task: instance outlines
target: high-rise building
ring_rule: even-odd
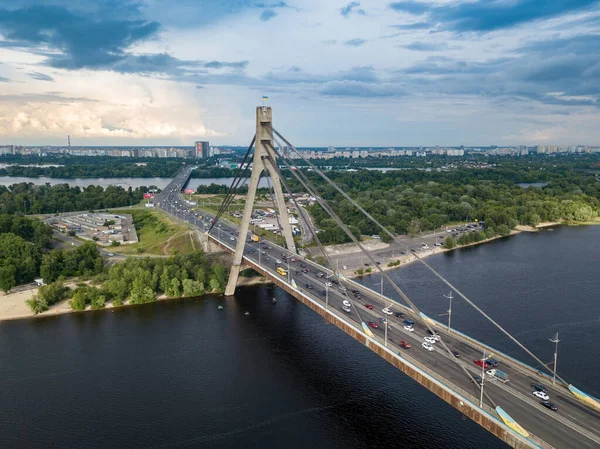
[[[210,157],[210,156],[209,152],[210,148],[209,142],[205,141],[196,141],[195,143],[196,153],[196,157],[199,158],[206,158]]]

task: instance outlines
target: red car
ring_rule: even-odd
[[[368,309],[373,310],[374,306],[369,304],[365,304],[364,306]]]
[[[370,326],[372,328],[376,329],[378,328],[378,324],[374,322],[368,322],[368,326]]]
[[[479,366],[484,368],[485,369],[486,369],[492,366],[485,361],[483,360],[474,360],[474,363]]]
[[[403,339],[400,343],[400,346],[406,349],[410,348],[411,346],[411,345],[408,341],[404,340]]]
[[[291,258],[291,262],[296,262],[296,259],[295,258]]]

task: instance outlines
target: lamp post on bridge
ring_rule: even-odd
[[[384,346],[387,347],[387,343],[388,337],[387,338],[388,332],[388,319],[386,316],[384,319]]]
[[[328,286],[326,282],[325,287],[326,296],[325,301],[325,307],[327,310],[328,306]]]
[[[551,339],[549,340],[554,343],[555,343],[554,362],[553,371],[553,385],[557,384],[556,383],[556,378],[557,362],[558,344],[560,341],[558,337],[558,331],[555,336]]]
[[[449,299],[448,319],[448,332],[451,333],[451,321],[452,305],[452,301],[453,297],[452,294],[452,290],[451,290],[448,295],[443,295],[448,299]]]

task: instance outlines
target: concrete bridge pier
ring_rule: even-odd
[[[224,251],[209,238],[208,233],[204,232],[197,231],[199,241],[201,245],[204,252],[208,254],[215,253],[220,253]]]

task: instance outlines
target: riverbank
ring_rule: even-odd
[[[91,306],[88,305],[84,311],[77,311],[72,309],[69,303],[70,299],[64,300],[52,306],[46,311],[38,314],[34,314],[26,303],[27,300],[32,298],[38,291],[40,287],[33,287],[23,286],[17,291],[8,293],[0,292],[0,322],[3,321],[34,318],[40,318],[71,313],[81,313],[91,311]],[[257,276],[248,278],[239,277],[238,287],[244,287],[270,283],[267,279],[261,276]],[[165,301],[182,298],[172,298],[162,295],[156,298],[156,301]],[[65,284],[72,289],[76,289],[76,281]],[[116,308],[109,301],[103,309],[107,309]],[[132,306],[127,300],[123,305],[118,307]],[[215,295],[212,293],[206,293],[208,294]]]
[[[498,235],[488,239],[464,245],[457,245],[456,247],[449,249],[442,246],[430,248],[426,250],[419,250],[419,258],[414,253],[402,254],[385,263],[381,263],[380,268],[384,271],[392,270],[412,263],[420,259],[424,259],[437,254],[487,243],[502,238],[508,237],[519,234],[522,232],[539,232],[544,229],[564,224],[560,222],[543,222],[534,227],[532,226],[519,225],[507,236],[502,236]],[[357,273],[358,270],[339,270],[345,277],[353,279],[363,277],[372,274],[378,273],[379,269],[371,267],[371,271],[360,274]],[[600,219],[596,221],[583,223],[580,225],[600,225]],[[395,263],[391,267],[389,263]],[[353,252],[347,251],[346,254]]]

